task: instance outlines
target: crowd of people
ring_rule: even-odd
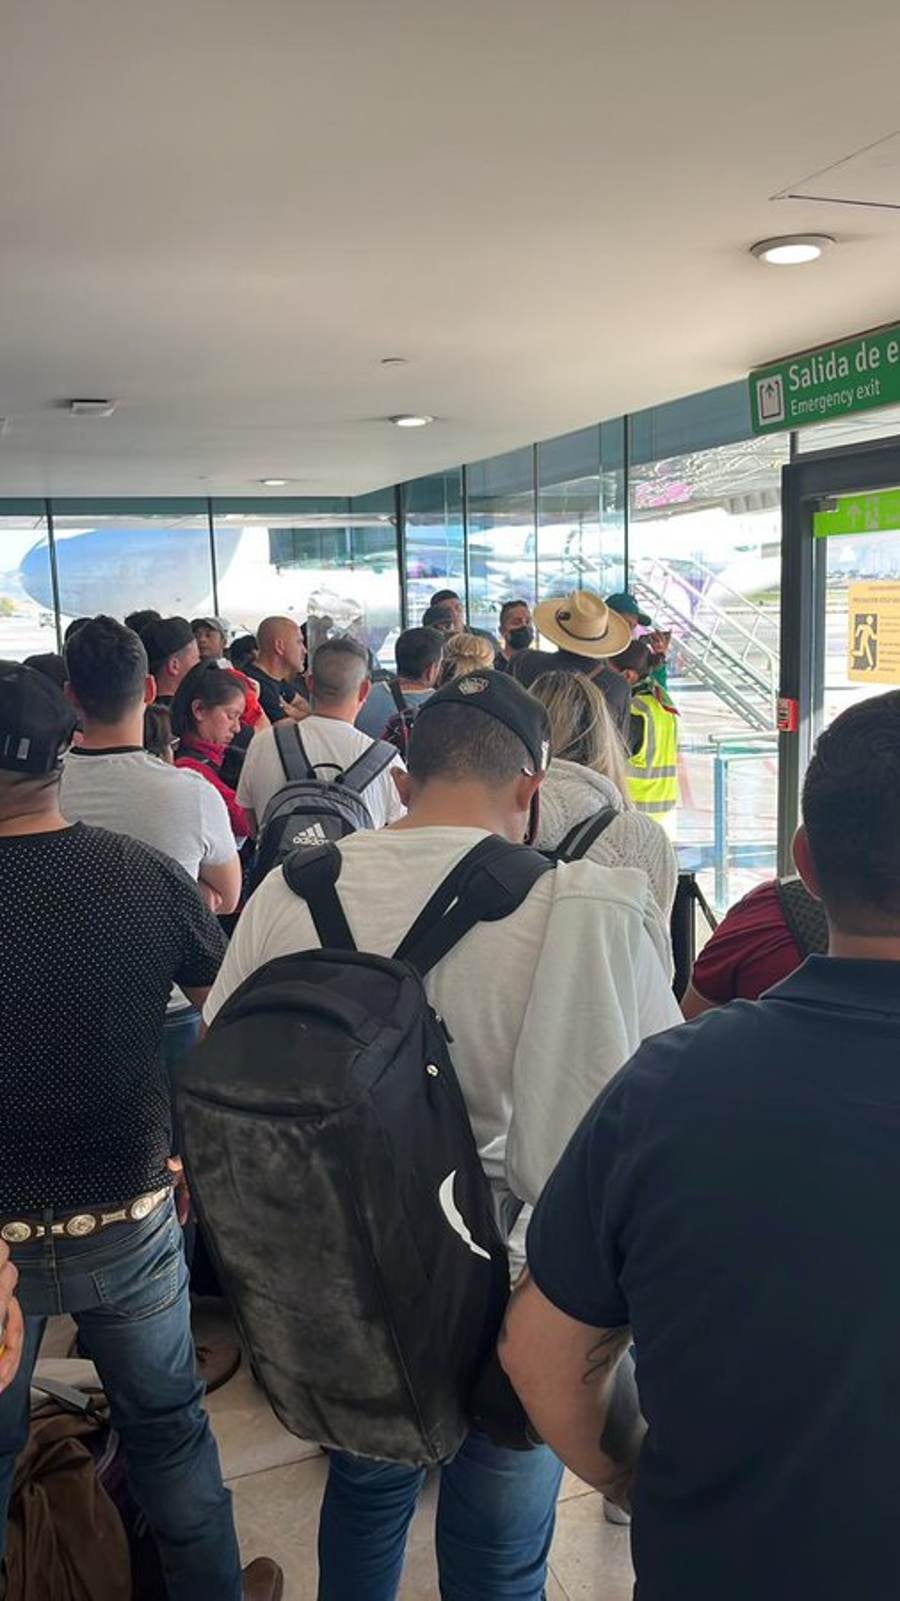
[[[173,1120],[173,1094],[198,1036],[207,1052],[254,975],[297,952],[329,947],[335,926],[361,951],[392,959],[448,884],[447,907],[466,907],[466,862],[490,838],[543,857],[531,888],[505,915],[477,913],[425,974],[508,1252],[512,1293],[498,1355],[531,1423],[530,1449],[513,1448],[476,1423],[441,1472],[436,1531],[441,1594],[455,1601],[541,1601],[564,1464],[605,1494],[611,1521],[629,1521],[641,1601],[886,1598],[900,1585],[891,1503],[897,1357],[894,1017],[900,956],[900,692],[849,709],[822,735],[805,780],[794,882],[762,887],[729,914],[701,956],[681,1011],[674,995],[670,922],[679,868],[667,827],[677,807],[677,713],[665,678],[668,642],[629,594],[506,601],[497,638],[466,626],[461,597],[445,589],[396,643],[396,673],[375,682],[366,645],[337,631],[312,652],[296,619],[274,615],[234,642],[221,618],[77,618],[59,658],[0,663],[0,931],[5,959],[0,1021],[6,1091],[0,1143],[0,1529],[29,1429],[29,1384],[48,1316],[69,1312],[106,1391],[134,1495],[156,1538],[169,1601],[278,1601],[283,1576],[269,1557],[242,1569],[231,1505],[202,1400],[217,1363],[196,1352],[191,1330],[189,1201]],[[319,1601],[387,1601],[397,1593],[423,1466],[352,1452],[326,1434],[330,1463],[319,1528]],[[301,850],[333,866],[340,913],[325,921],[282,867]],[[309,1327],[327,1339],[329,1253],[322,1249],[322,1283],[290,1287],[308,1302]],[[447,1213],[464,1255],[487,1256],[454,1204]],[[354,1408],[353,1372],[345,1376],[342,1405]],[[241,1071],[265,1073],[265,1052]]]

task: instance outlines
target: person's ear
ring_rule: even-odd
[[[523,838],[530,844],[536,836],[536,821],[538,809],[537,797],[545,776],[544,772],[520,774],[515,781],[513,791],[515,822],[509,836],[515,843],[521,843]]]
[[[144,686],[144,705],[150,705],[155,701],[157,696],[157,681],[153,674],[148,674],[145,679]]]
[[[361,707],[366,700],[372,688],[371,680],[367,676],[361,682],[358,693],[358,703]]]
[[[822,900],[817,874],[805,826],[801,825],[796,831],[793,842],[793,858],[799,874],[806,888],[815,899]]]
[[[191,712],[195,722],[198,720],[198,713],[203,715],[205,708],[202,701],[198,699],[191,703]]]
[[[411,782],[409,773],[405,770],[393,765],[390,770],[395,788],[402,805],[408,810],[410,805],[411,791]]]

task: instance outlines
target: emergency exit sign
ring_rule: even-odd
[[[753,433],[761,434],[799,428],[900,402],[900,323],[783,359],[751,372],[749,382]]]

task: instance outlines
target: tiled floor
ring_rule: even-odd
[[[316,1536],[319,1506],[325,1477],[325,1461],[318,1448],[293,1437],[280,1427],[244,1364],[234,1379],[209,1399],[208,1409],[219,1444],[225,1476],[232,1488],[244,1562],[258,1555],[272,1555],[285,1571],[285,1601],[316,1601]],[[600,1497],[567,1472],[562,1486],[546,1601],[631,1601],[632,1583],[628,1529],[606,1525]],[[433,1481],[426,1489],[411,1530],[400,1601],[440,1601],[432,1546],[436,1485]],[[228,1336],[228,1322],[211,1302],[194,1319],[204,1339]],[[44,1356],[65,1354],[72,1334],[67,1320],[59,1319],[49,1328]]]

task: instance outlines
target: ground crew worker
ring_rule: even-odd
[[[651,677],[652,652],[644,640],[633,640],[626,650],[611,660],[610,665],[624,676],[632,686],[630,756],[628,767],[628,785],[630,797],[638,810],[651,815],[672,834],[674,830],[674,815],[679,799],[677,764],[678,714],[667,691]]]

